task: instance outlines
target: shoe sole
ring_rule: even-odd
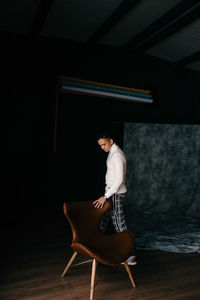
[[[137,265],[137,262],[133,262],[135,263],[128,263],[129,266],[133,266]],[[124,262],[120,263],[123,265],[124,265]]]

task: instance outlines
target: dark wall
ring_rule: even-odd
[[[105,129],[110,130],[116,143],[123,147],[123,123],[120,121],[115,121],[112,115],[115,113],[112,99],[108,103],[107,99],[103,99],[92,97],[67,94],[60,94],[59,103],[58,123],[55,161],[56,168],[54,173],[56,176],[56,194],[61,202],[68,200],[89,200],[96,199],[104,193],[105,163],[107,155],[99,148],[97,141],[97,135]]]
[[[192,123],[199,123],[199,74],[150,57],[141,55],[134,57],[130,51],[109,47],[90,47],[69,43],[63,41],[39,39],[31,40],[26,37],[5,34],[1,36],[3,54],[1,58],[1,74],[4,78],[1,91],[2,114],[1,112],[3,149],[1,174],[2,190],[2,204],[5,209],[6,222],[10,224],[16,223],[20,220],[38,217],[59,215],[60,203],[57,199],[57,195],[59,184],[54,188],[55,183],[68,176],[66,165],[62,167],[62,158],[72,151],[74,146],[84,149],[83,154],[87,154],[87,147],[96,153],[94,157],[100,155],[94,144],[94,138],[97,130],[107,122],[116,128],[120,128],[120,140],[123,122]],[[100,99],[77,97],[78,105],[74,105],[75,101],[75,96],[63,98],[61,113],[66,112],[66,120],[59,125],[57,154],[53,154],[53,129],[56,88],[56,78],[58,74],[139,88],[151,89],[155,95],[155,100],[152,105]],[[94,183],[96,177],[100,186],[102,181],[103,167],[100,176],[96,173],[99,165],[93,165],[93,171],[96,175],[92,178]],[[74,142],[70,151],[68,147],[69,139],[65,139],[66,135],[74,138]],[[89,141],[89,147],[84,144],[85,138],[82,134],[87,131],[89,132],[85,139]],[[68,189],[65,180],[61,187],[65,193]],[[86,169],[89,154],[82,169]],[[96,194],[97,188],[93,188],[91,194]],[[85,172],[85,179],[91,170]],[[90,191],[87,183],[86,194]],[[77,141],[75,137],[80,134]],[[63,134],[64,139],[60,139]],[[63,174],[60,179],[59,174]]]

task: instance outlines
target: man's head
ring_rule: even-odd
[[[114,142],[114,141],[111,134],[110,133],[106,131],[107,132],[104,132],[98,135],[97,140],[97,141],[99,145],[103,151],[108,152],[112,146]]]

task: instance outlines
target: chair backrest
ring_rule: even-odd
[[[64,203],[63,207],[64,213],[69,222],[71,226],[73,237],[71,247],[77,252],[85,256],[90,257],[104,264],[110,265],[114,265],[123,262],[133,253],[134,241],[132,234],[128,231],[119,233],[109,234],[104,234],[100,229],[100,222],[104,214],[109,211],[112,207],[111,203],[107,200],[102,208],[96,208],[90,200],[86,202],[72,202]]]
[[[72,243],[82,242],[92,236],[100,232],[100,222],[104,214],[109,211],[112,207],[112,205],[110,201],[106,201],[103,207],[104,208],[95,208],[94,204],[90,201],[84,201],[80,202],[68,202],[63,204],[63,209],[64,213],[70,224],[72,230],[73,238]]]

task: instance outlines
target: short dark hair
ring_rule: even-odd
[[[97,137],[97,141],[100,139],[113,139],[113,136],[111,132],[109,131],[103,131],[99,133],[98,133]]]

